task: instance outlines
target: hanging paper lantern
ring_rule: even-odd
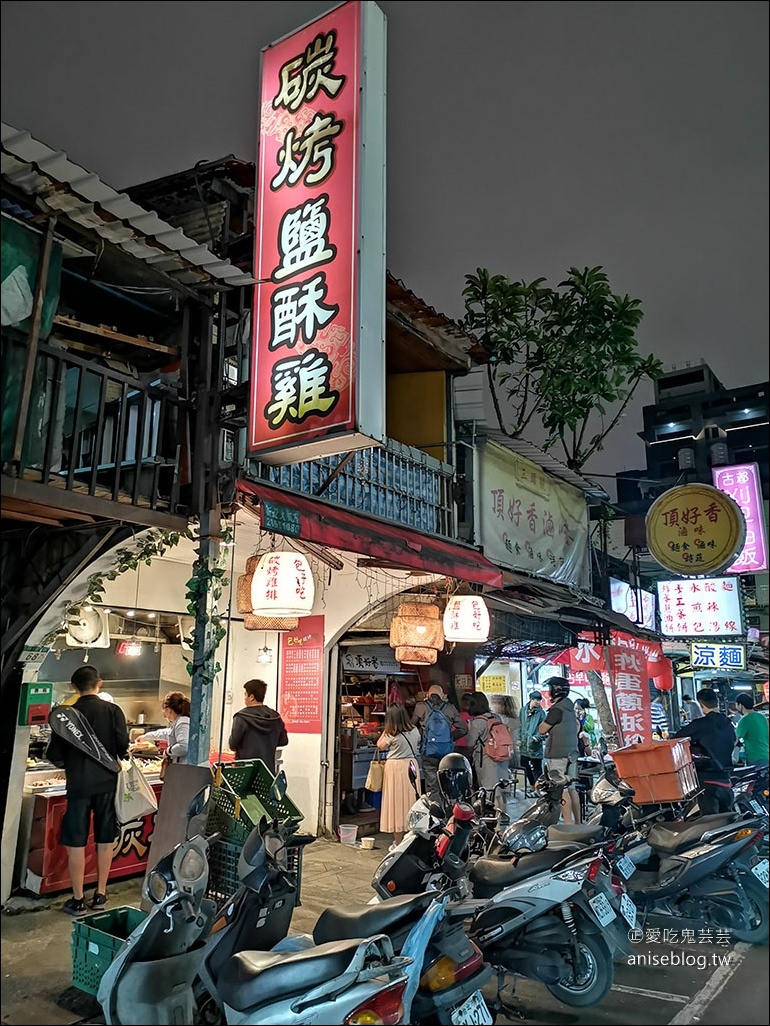
[[[444,648],[444,633],[440,619],[440,609],[436,604],[404,603],[398,606],[398,612],[391,622],[389,642],[390,647],[407,646],[440,650]]]
[[[304,555],[292,551],[270,552],[262,556],[253,576],[251,588],[252,611],[256,615],[266,617],[301,617],[311,614],[314,601],[314,581],[308,561]]]
[[[653,680],[654,686],[658,691],[672,691],[675,683],[672,665],[670,660],[666,658],[663,661],[665,665],[663,668],[658,668],[655,676]]]
[[[298,627],[299,621],[299,617],[269,617],[259,616],[247,612],[244,616],[244,626],[246,630],[257,631],[289,631],[294,630]]]
[[[236,594],[237,612],[245,614],[251,614],[252,610],[251,588],[254,573],[259,563],[260,556],[253,555],[249,557],[246,562],[245,573],[238,578],[237,583]]]
[[[483,642],[488,639],[490,630],[490,617],[485,601],[481,596],[473,595],[455,595],[448,600],[443,619],[443,627],[445,639],[452,642]]]
[[[399,663],[407,665],[431,665],[436,663],[438,653],[435,648],[412,646],[398,646],[395,650],[395,657]]]

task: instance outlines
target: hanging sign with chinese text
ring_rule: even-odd
[[[617,724],[622,740],[626,743],[633,743],[640,739],[644,741],[652,741],[652,732],[650,708],[650,694],[647,676],[646,657],[641,650],[624,647],[608,646],[606,650],[607,668],[609,672],[616,710]]]
[[[689,484],[668,489],[652,505],[646,516],[647,543],[653,558],[667,570],[686,576],[707,575],[725,570],[742,549],[746,534],[746,523],[739,507],[729,496],[711,485]]]
[[[586,590],[590,588],[590,575],[587,508],[585,498],[579,490],[549,475],[533,463],[489,440],[481,451],[480,467],[481,497],[480,540],[487,558],[500,565],[529,572]]]
[[[284,721],[288,733],[321,733],[324,680],[324,616],[310,616],[300,618],[297,630],[280,633],[279,712]]]
[[[691,647],[691,664],[694,669],[733,670],[744,670],[746,665],[746,650],[743,644],[726,644],[698,642],[692,642]]]
[[[754,463],[724,467],[713,467],[712,472],[714,486],[731,498],[740,508],[746,523],[746,538],[737,560],[727,569],[730,574],[752,574],[768,569],[768,552],[763,510],[762,492],[758,465]]]
[[[385,225],[385,18],[374,3],[347,2],[263,51],[257,191],[256,239],[250,407],[249,452],[268,463],[291,463],[377,444],[384,437]],[[360,388],[366,382],[365,405]]]
[[[710,638],[733,637],[743,636],[742,611],[739,582],[737,578],[721,577],[720,578],[661,581],[657,582],[662,633],[670,637],[695,637],[699,635]]]

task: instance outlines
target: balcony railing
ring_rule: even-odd
[[[455,539],[456,520],[453,497],[454,468],[416,449],[388,439],[384,446],[358,450],[349,457],[343,454],[281,466],[270,466],[252,459],[248,466],[253,477],[353,510],[370,514],[398,524],[450,539]]]
[[[178,502],[181,419],[177,397],[164,386],[141,384],[129,376],[75,356],[69,352],[41,343],[38,348],[18,476],[23,479],[96,497],[162,511],[174,511]],[[20,381],[25,348],[4,338],[5,405],[2,442],[3,460],[8,460],[18,417],[18,403],[8,379]]]

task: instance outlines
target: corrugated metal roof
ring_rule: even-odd
[[[521,438],[513,438],[496,429],[485,428],[481,432],[491,440],[527,459],[555,477],[574,486],[584,493],[608,500],[609,495],[602,487],[596,484],[586,477],[572,470],[555,458],[535,445]]]
[[[95,174],[72,162],[63,151],[55,151],[26,132],[4,123],[0,126],[2,147],[1,173],[11,184],[36,200],[41,209],[55,213],[97,233],[101,238],[187,287],[205,286],[226,287],[253,284],[255,279],[161,219],[157,214],[146,210],[135,203],[124,193],[119,193],[105,183]]]

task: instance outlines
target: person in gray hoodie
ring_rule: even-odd
[[[243,684],[245,707],[234,714],[231,733],[229,739],[229,747],[234,751],[236,759],[261,759],[271,772],[275,773],[276,750],[288,744],[288,737],[284,723],[279,713],[264,704],[267,687],[265,680],[253,679]]]

